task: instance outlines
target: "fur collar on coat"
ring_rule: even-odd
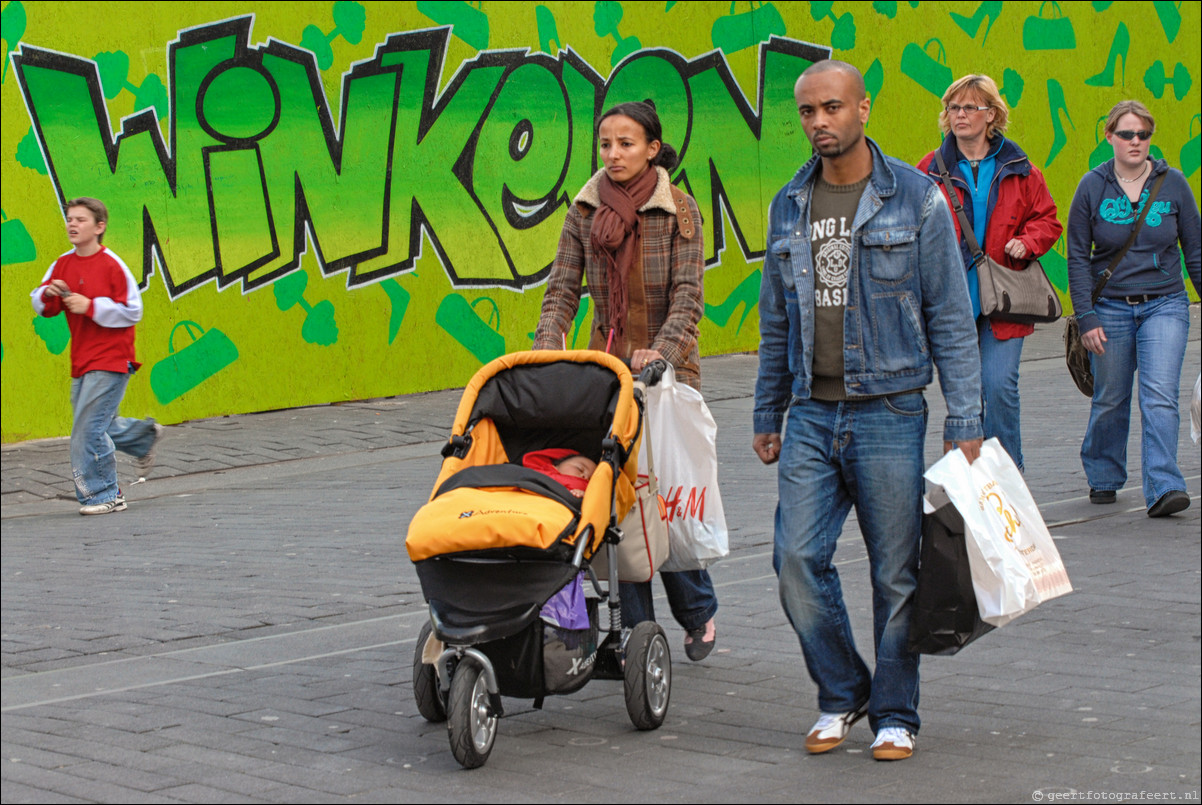
[[[674,215],[677,211],[672,194],[672,187],[668,172],[661,167],[655,166],[658,178],[655,190],[647,203],[640,207],[639,212],[645,212],[652,209],[659,209]],[[595,209],[600,206],[599,189],[599,184],[606,171],[602,168],[594,174],[574,199],[575,204],[582,204]]]

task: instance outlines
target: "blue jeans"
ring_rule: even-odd
[[[707,570],[670,572],[660,573],[673,616],[680,626],[687,631],[702,628],[717,612],[718,604],[712,580]],[[621,583],[619,592],[622,605],[622,618],[624,626],[631,627],[644,620],[655,621],[651,582],[638,583]]]
[[[83,506],[113,501],[119,493],[115,449],[140,457],[146,455],[155,441],[154,419],[141,420],[118,417],[117,413],[130,375],[125,373],[102,371],[91,371],[71,381],[71,402],[74,414],[70,443],[70,453],[77,499]]]
[[[1127,480],[1127,448],[1133,380],[1138,370],[1138,397],[1142,421],[1141,460],[1144,498],[1149,507],[1167,492],[1187,489],[1176,461],[1179,435],[1179,386],[1189,327],[1188,296],[1183,291],[1131,306],[1122,300],[1100,298],[1093,308],[1107,338],[1104,355],[1090,355],[1095,385],[1088,426],[1081,450],[1082,463],[1092,490],[1119,490]]]
[[[918,732],[919,657],[907,650],[912,602],[917,583],[927,406],[920,391],[860,402],[796,400],[788,412],[779,466],[774,558],[782,605],[799,638],[807,667],[818,688],[819,709],[831,713],[851,712],[866,703],[873,731],[894,725]],[[832,561],[846,517],[854,504],[868,556],[873,595],[875,673],[871,674],[855,646],[838,573]]]
[[[1024,339],[1020,337],[1002,340],[995,337],[987,318],[981,316],[977,321],[978,334],[981,362],[981,376],[983,400],[983,425],[985,438],[997,438],[1021,472],[1024,468],[1021,442],[1019,381],[1019,368]]]

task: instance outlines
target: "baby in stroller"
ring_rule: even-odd
[[[592,678],[623,679],[628,714],[638,729],[655,729],[663,722],[668,706],[671,664],[666,638],[655,622],[645,621],[626,632],[620,627],[618,583],[603,586],[589,570],[595,554],[603,550],[611,567],[617,567],[615,545],[621,520],[634,503],[642,415],[641,394],[623,363],[601,352],[541,351],[506,355],[483,367],[465,388],[431,498],[411,521],[406,546],[429,606],[430,620],[419,634],[414,657],[414,692],[420,713],[430,721],[447,721],[453,754],[466,767],[482,766],[491,751],[498,719],[503,713],[500,695],[534,699],[537,709],[546,695],[571,693]],[[608,633],[597,622],[597,598],[588,599],[589,631],[598,638],[581,640],[586,652],[562,665],[549,652],[540,613],[547,601],[583,571],[610,614]]]
[[[582,454],[568,448],[550,448],[529,453],[522,460],[523,466],[547,475],[565,486],[574,497],[582,498],[589,481],[597,469],[596,462]]]

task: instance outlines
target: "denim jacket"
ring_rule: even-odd
[[[853,225],[853,242],[844,321],[845,388],[850,399],[920,390],[931,382],[933,357],[948,410],[943,439],[951,442],[981,438],[980,359],[963,264],[949,208],[940,189],[913,167],[883,154],[869,138],[874,170],[859,203]],[[793,399],[808,399],[811,393],[814,328],[814,276],[811,247],[810,204],[819,158],[815,156],[775,197],[769,209],[768,251],[765,256],[760,295],[761,342],[754,414],[755,433],[780,433],[785,411]]]

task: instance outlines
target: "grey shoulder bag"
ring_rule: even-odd
[[[996,262],[982,251],[968,222],[958,195],[953,186],[945,162],[937,149],[935,155],[943,184],[946,189],[960,224],[960,229],[972,255],[972,265],[977,268],[979,280],[979,298],[981,314],[997,320],[1029,324],[1054,321],[1062,316],[1060,299],[1038,260],[1030,260],[1022,270],[1012,270]]]

